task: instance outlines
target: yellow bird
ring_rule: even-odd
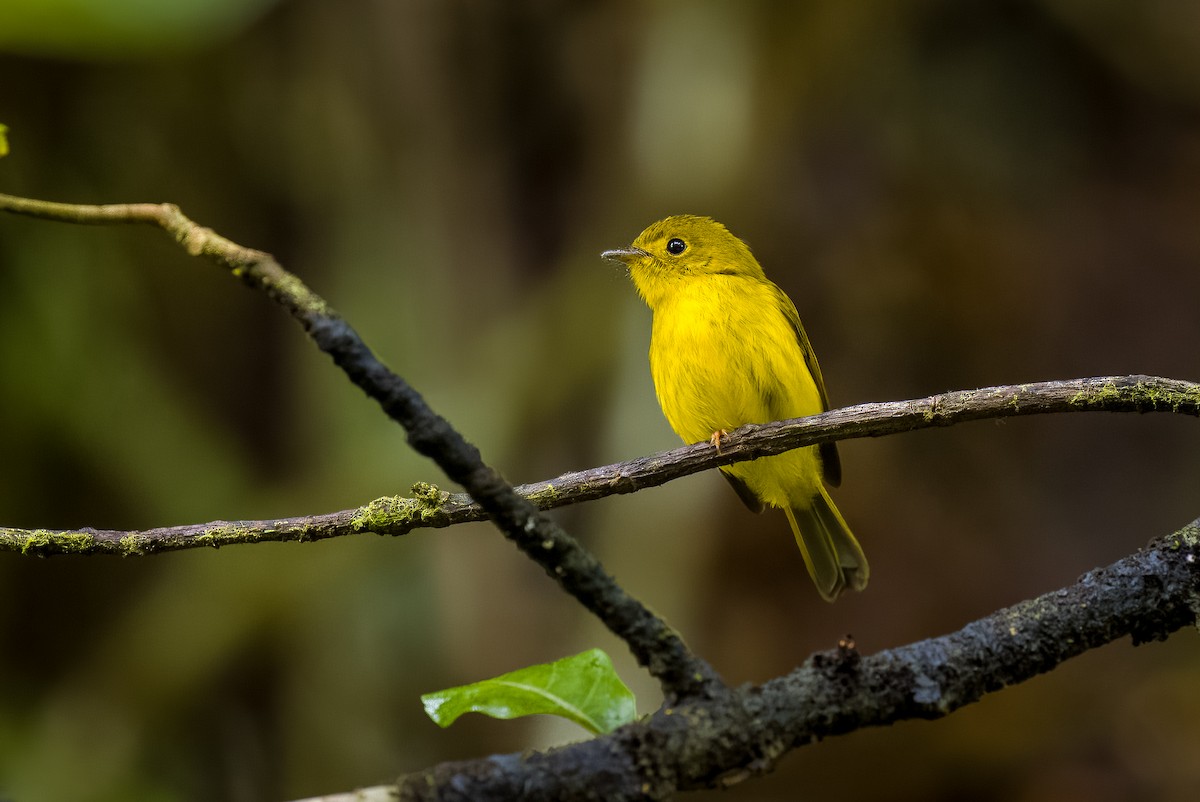
[[[747,245],[714,219],[679,214],[649,225],[628,248],[604,251],[603,258],[623,263],[654,317],[649,358],[658,401],[669,424],[686,443],[708,440],[719,448],[721,438],[738,426],[817,414],[829,408],[820,368],[791,299],[767,277]],[[825,483],[838,486],[842,474],[836,444],[828,443],[720,468],[743,502],[756,513],[770,506],[784,509],[809,572],[821,596],[831,602],[845,589],[863,590],[870,574],[864,553],[826,491]]]

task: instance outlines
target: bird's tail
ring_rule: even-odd
[[[807,500],[807,505],[797,505],[784,508],[807,567],[820,595],[827,601],[833,602],[841,592],[848,588],[858,591],[865,589],[869,575],[869,567],[862,549],[822,485],[818,485],[819,493]]]

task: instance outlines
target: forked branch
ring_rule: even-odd
[[[287,308],[316,343],[407,432],[409,442],[470,494],[450,495],[428,485],[417,486],[412,499],[381,499],[359,508],[325,515],[265,522],[226,522],[139,532],[0,530],[0,547],[32,554],[112,552],[127,554],[265,540],[308,540],[366,531],[398,535],[420,526],[443,526],[489,516],[506,535],[619,636],[662,683],[668,701],[655,714],[604,737],[550,751],[444,764],[402,778],[397,784],[326,799],[386,798],[484,800],[590,798],[633,800],[666,798],[678,790],[728,785],[770,770],[781,755],[816,739],[911,718],[937,718],[998,689],[1050,670],[1068,658],[1130,634],[1135,643],[1159,638],[1196,621],[1200,600],[1200,521],[1107,568],[1090,572],[1073,585],[976,621],[955,633],[862,658],[851,644],[815,656],[784,678],[732,690],[665,624],[616,584],[593,556],[539,510],[653,486],[696,471],[830,440],[875,436],[978,419],[1056,412],[1095,410],[1200,414],[1200,385],[1146,376],[1106,377],[954,392],[912,401],[859,405],[803,419],[740,428],[718,453],[706,445],[691,446],[515,489],[483,462],[477,450],[427,406],[419,394],[377,360],[348,323],[267,254],[238,245],[192,222],[171,204],[88,206],[49,203],[0,195],[0,210],[74,223],[147,223],[163,228],[192,254],[211,259]]]
[[[680,635],[617,584],[596,558],[558,525],[513,489],[445,419],[433,411],[415,389],[380,362],[354,329],[323,300],[266,253],[241,246],[190,220],[173,204],[130,204],[99,206],[52,203],[0,194],[0,210],[61,222],[106,224],[135,223],[155,225],[168,233],[191,254],[210,259],[287,309],[321,350],[328,354],[352,381],[406,429],[408,442],[417,452],[433,460],[451,480],[461,485],[508,538],[627,644],[637,659],[659,680],[668,699],[722,695],[726,689],[710,666],[690,652]]]

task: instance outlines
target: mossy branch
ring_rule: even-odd
[[[515,492],[539,509],[546,510],[620,494],[631,493],[721,465],[752,459],[827,441],[882,436],[984,419],[1067,412],[1160,412],[1200,416],[1200,384],[1159,377],[1134,375],[1073,379],[948,392],[920,399],[860,404],[800,419],[740,427],[723,440],[720,453],[707,443],[689,445],[609,465],[565,473],[553,479],[515,486]],[[420,528],[439,528],[487,519],[484,509],[464,493],[447,493],[428,483],[414,484],[411,497],[383,497],[353,509],[317,515],[261,521],[222,521],[138,531],[17,529],[0,527],[0,550],[39,556],[103,553],[137,556],[189,548],[216,547],[241,543],[309,541],[365,533],[399,536]]]

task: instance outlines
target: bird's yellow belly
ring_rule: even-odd
[[[770,308],[754,307],[742,312],[722,308],[719,297],[711,300],[682,295],[673,305],[655,312],[650,353],[651,371],[660,405],[671,426],[688,443],[708,439],[714,431],[755,423],[820,413],[823,409],[820,392],[807,366],[796,336],[782,314]]]
[[[656,310],[650,353],[651,369],[660,405],[669,424],[686,443],[704,441],[720,430],[730,431],[742,425],[819,413],[823,410],[820,392],[808,370],[793,330],[782,315],[758,308],[740,316],[704,299],[694,300],[683,294],[671,308]],[[761,500],[776,506],[786,506],[791,489],[820,482],[820,464],[815,448],[808,448],[722,468],[747,484]]]

